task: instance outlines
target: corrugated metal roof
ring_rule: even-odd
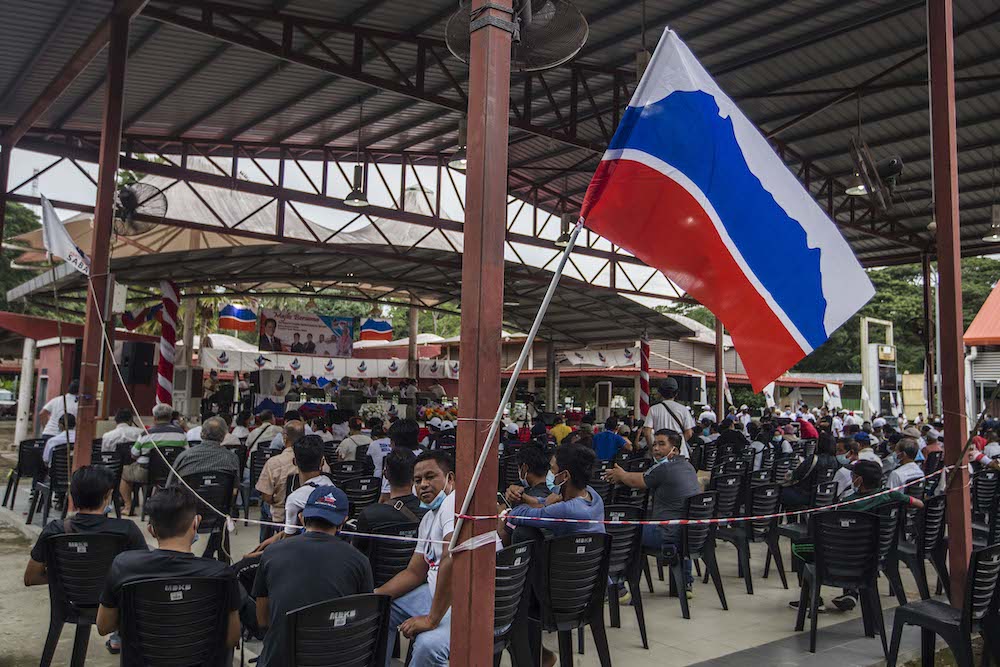
[[[262,53],[140,15],[133,23],[125,112],[131,134],[298,144],[328,143],[333,149],[350,150],[355,145],[358,101],[364,97],[365,125],[362,141],[369,149],[441,152],[455,146],[458,114],[396,94],[295,64],[284,64]],[[677,31],[748,114],[766,130],[773,129],[916,54],[925,47],[924,3],[907,0],[691,0],[646,5],[646,43],[651,49],[666,24]],[[958,130],[963,238],[968,252],[982,252],[981,231],[989,216],[988,146],[1000,140],[1000,78],[995,70],[996,44],[1000,42],[1000,7],[975,0],[955,1]],[[879,79],[862,94],[863,134],[877,159],[899,154],[907,165],[899,182],[908,190],[891,211],[901,229],[919,233],[921,246],[930,244],[930,174],[925,56]],[[0,93],[17,81],[24,63],[37,51],[43,51],[21,83],[0,102],[0,125],[10,123],[22,113],[112,7],[111,0],[6,0],[0,25]],[[404,3],[381,0],[244,0],[237,5],[268,11],[276,7],[294,15],[441,39],[455,0]],[[542,181],[549,193],[564,193],[579,203],[599,154],[511,130],[511,187]],[[640,35],[641,0],[575,0],[589,22],[589,39],[575,61],[607,68],[633,68]],[[842,179],[853,171],[846,145],[857,124],[857,105],[851,99],[825,109],[778,135],[787,146],[825,172]],[[101,117],[104,56],[102,52],[43,117],[38,127],[98,131]],[[844,235],[867,263],[915,256],[919,249],[851,225],[840,190],[834,195]],[[570,72],[564,67],[544,72],[545,82],[564,117],[570,104]],[[606,141],[586,97],[582,96],[577,138],[602,145]],[[383,39],[378,41],[403,72],[414,68],[418,52],[414,44]],[[536,81],[533,121],[555,130],[562,125]],[[426,71],[426,88],[458,100],[443,69],[432,64]],[[596,75],[590,91],[597,106],[606,110],[613,102],[609,77]],[[392,78],[395,70],[367,43],[365,72]],[[198,18],[198,9],[186,0],[151,0],[150,6]],[[437,52],[465,91],[467,67],[440,47]],[[263,35],[280,38],[279,24],[258,17],[246,23]],[[335,33],[325,42],[332,50],[350,53],[350,37]],[[512,103],[523,109],[523,75],[512,76]],[[73,10],[62,31],[50,40],[47,33],[69,7]],[[320,52],[301,35],[295,35],[295,48]],[[550,210],[558,209],[551,194],[543,194],[540,204]],[[823,179],[814,177],[810,190],[817,195]],[[802,162],[788,154],[790,165],[798,172]],[[559,170],[575,167],[565,178]]]

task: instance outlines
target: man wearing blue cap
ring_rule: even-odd
[[[347,517],[349,505],[347,495],[337,486],[320,486],[312,491],[301,513],[301,522],[305,529],[305,534],[277,542],[264,551],[254,585],[257,620],[260,628],[267,628],[259,663],[263,667],[282,667],[286,665],[288,635],[286,623],[287,612],[312,604],[336,598],[373,592],[373,578],[368,558],[336,535]]]

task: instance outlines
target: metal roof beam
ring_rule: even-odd
[[[0,107],[4,107],[14,92],[19,89],[33,71],[35,66],[42,56],[46,54],[48,45],[56,42],[82,0],[69,0],[40,42],[31,51],[28,57],[17,67],[17,74],[0,95]]]
[[[115,17],[126,17],[130,20],[143,9],[148,0],[119,0],[109,15],[102,20],[91,34],[63,66],[56,75],[1,138],[4,146],[14,146],[19,140],[49,109],[52,105],[105,47],[109,42],[111,34],[111,25]]]

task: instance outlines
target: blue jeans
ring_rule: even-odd
[[[417,635],[412,641],[413,651],[411,665],[422,667],[448,667],[450,650],[450,627],[451,611],[449,608],[437,628]],[[428,614],[431,609],[433,596],[428,585],[424,584],[412,591],[394,600],[391,607],[389,630],[389,638],[386,656],[386,667],[389,667],[399,625],[409,618]]]
[[[679,552],[681,547],[679,539],[679,534],[667,535],[664,531],[665,526],[649,525],[642,526],[642,546],[662,552],[665,547],[672,547],[675,552]],[[690,559],[685,558],[683,561],[683,567],[686,583],[693,584],[692,567],[692,563]]]

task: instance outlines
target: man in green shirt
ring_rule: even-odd
[[[148,479],[148,468],[150,452],[155,448],[179,447],[186,448],[188,443],[183,428],[176,426],[171,423],[173,412],[172,406],[168,404],[157,404],[153,409],[154,424],[136,441],[131,450],[131,454],[135,462],[124,466],[122,476],[120,492],[127,506],[124,511],[130,514],[132,510],[130,505],[132,484],[145,484]]]

